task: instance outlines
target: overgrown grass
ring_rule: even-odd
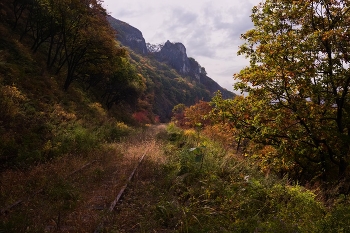
[[[220,145],[204,137],[197,131],[180,129],[171,124],[166,132],[162,131],[158,134],[158,140],[144,141],[152,135],[151,131],[152,127],[144,129],[120,142],[101,147],[100,152],[81,156],[58,157],[49,163],[39,165],[28,171],[6,171],[1,179],[0,203],[2,207],[6,206],[25,196],[31,196],[30,200],[10,210],[9,215],[3,215],[0,224],[0,232],[34,232],[53,231],[84,232],[96,229],[99,223],[103,222],[102,232],[349,232],[350,217],[349,200],[344,196],[334,202],[334,206],[327,206],[319,200],[316,194],[297,184],[292,184],[287,178],[279,179],[271,174],[266,176],[247,159],[237,156]],[[92,208],[101,206],[106,209],[117,194],[141,155],[146,152],[147,156],[137,171],[122,200],[117,206],[115,212],[110,213]],[[78,173],[70,174],[93,158],[98,161]],[[107,200],[98,201],[98,206],[90,200],[103,197]],[[32,195],[34,191],[41,189],[40,193]]]
[[[345,198],[333,207],[326,207],[313,192],[302,187],[297,184],[291,184],[287,178],[279,179],[271,175],[267,176],[263,174],[247,159],[236,156],[231,152],[225,150],[218,144],[191,130],[184,131],[170,124],[168,128],[167,144],[164,149],[167,161],[163,168],[164,176],[161,183],[161,189],[168,191],[159,196],[159,200],[154,209],[154,218],[165,228],[175,232],[349,232],[349,219],[350,209],[346,206],[349,201]]]

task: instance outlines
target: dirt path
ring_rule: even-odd
[[[28,171],[23,172],[17,171],[11,171],[1,174],[1,191],[3,200],[1,204],[1,210],[18,200],[25,200],[2,215],[0,229],[11,229],[18,232],[42,231],[49,232],[97,232],[101,231],[132,232],[139,232],[146,217],[151,215],[152,209],[153,196],[151,188],[160,174],[160,165],[164,160],[161,144],[156,138],[158,134],[166,129],[164,125],[150,127],[127,141],[110,145],[99,153],[87,158],[81,157],[69,157],[58,159],[50,163],[38,166]],[[123,187],[139,159],[146,152],[144,160],[140,165],[122,198],[113,211],[109,211],[110,205]],[[71,171],[79,171],[75,173]]]

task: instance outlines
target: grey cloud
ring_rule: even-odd
[[[168,17],[164,22],[166,29],[172,31],[170,30],[175,30],[179,31],[181,29],[188,28],[188,25],[195,24],[197,20],[198,16],[198,15],[192,12],[190,12],[183,8],[182,8],[177,7],[169,10],[172,12],[170,12]]]
[[[241,6],[233,7],[229,8],[224,11],[220,11],[209,5],[205,8],[205,12],[209,21],[211,22],[213,29],[217,31],[221,31],[223,40],[224,44],[230,42],[235,42],[237,43],[240,39],[240,35],[248,30],[253,27],[253,25],[249,17],[251,13],[251,9],[253,6],[253,4],[249,2],[243,2]]]
[[[136,15],[136,12],[135,12],[131,10],[126,9],[122,9],[117,11],[116,10],[115,15],[117,15],[119,17],[132,17]]]
[[[216,56],[216,52],[215,47],[211,45],[209,41],[204,37],[206,36],[201,36],[201,34],[196,34],[198,35],[193,35],[187,42],[188,46],[191,50],[190,52],[192,56],[196,57],[197,56],[210,57],[214,57]]]
[[[210,42],[210,38],[209,31],[206,26],[200,22],[199,15],[189,11],[183,8],[173,8],[167,19],[164,23],[166,30],[173,38],[167,38],[176,42],[182,42],[185,46],[190,54],[190,56],[202,56],[213,57],[215,54],[215,49],[211,46]]]

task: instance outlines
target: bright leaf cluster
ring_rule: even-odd
[[[350,19],[350,1],[332,0],[308,0],[304,1],[280,0],[268,0],[253,8],[252,20],[255,27],[241,36],[246,41],[240,48],[239,54],[243,54],[250,59],[250,66],[234,76],[237,81],[235,88],[248,93],[248,97],[241,99],[239,113],[234,118],[237,125],[245,130],[242,135],[258,143],[271,146],[276,150],[280,160],[290,161],[298,169],[299,179],[309,179],[318,177],[324,180],[332,180],[345,179],[349,173],[350,115],[349,94],[350,76],[349,63],[350,47],[348,26]]]

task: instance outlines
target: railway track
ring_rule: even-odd
[[[133,153],[132,158],[129,157],[125,163],[113,171],[109,171],[107,176],[103,178],[103,180],[100,184],[100,186],[93,189],[87,197],[88,197],[84,203],[73,211],[56,221],[52,221],[45,227],[47,232],[59,231],[60,232],[83,232],[83,229],[89,229],[89,232],[102,232],[102,230],[106,224],[110,224],[110,219],[115,214],[114,211],[118,203],[127,190],[128,185],[130,185],[134,177],[142,168],[142,162],[148,153],[138,154],[134,154],[133,150],[139,151],[142,148],[146,148],[150,146],[150,144],[145,142],[137,146],[134,146],[129,153]]]
[[[10,191],[9,196],[13,193],[14,198],[7,202],[6,205],[2,203],[1,212],[0,233],[3,226],[5,230],[10,227],[16,232],[29,231],[62,232],[98,232],[103,229],[116,224],[114,220],[120,217],[120,209],[116,207],[124,193],[128,193],[128,185],[130,185],[134,176],[138,176],[139,172],[143,172],[144,167],[140,166],[144,160],[152,160],[152,156],[148,159],[148,154],[153,155],[157,149],[157,145],[153,135],[144,141],[116,144],[112,150],[107,153],[103,152],[92,160],[88,161],[84,160],[84,164],[80,159],[70,161],[70,157],[65,161],[58,161],[66,170],[61,172],[60,167],[54,164],[44,168],[40,167],[36,170],[19,175],[19,179],[23,178],[23,182],[19,181],[15,185],[20,187],[33,183],[34,188],[29,191],[15,195],[15,189]],[[0,179],[1,189],[11,189],[11,184],[6,183],[6,174]],[[41,177],[44,180],[35,182],[30,177]],[[19,220],[22,216],[25,220]],[[17,174],[8,174],[11,176]],[[148,153],[144,153],[147,149]]]

